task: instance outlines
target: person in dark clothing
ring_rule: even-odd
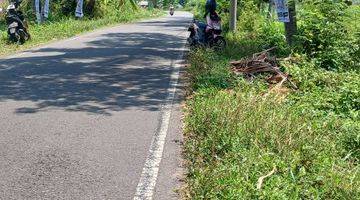
[[[205,11],[206,9],[204,17],[205,19],[209,13],[214,13],[216,11],[217,7],[217,5],[216,0],[207,0],[205,7]]]

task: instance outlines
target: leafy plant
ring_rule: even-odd
[[[136,9],[136,2],[133,0],[84,0],[83,10],[85,18],[99,18],[109,14],[125,8]],[[52,0],[50,4],[50,20],[60,20],[65,17],[75,16],[74,15],[77,3],[77,0]],[[33,20],[35,19],[34,2],[33,0],[29,1],[23,1],[22,8],[26,14],[28,19],[29,18]]]
[[[359,35],[360,27],[358,23],[360,6],[349,7],[340,1],[302,1],[298,6],[300,27],[298,48],[290,49],[285,42],[283,24],[267,19],[264,12],[259,11],[257,1],[239,1],[243,6],[239,11],[238,32],[226,34],[228,45],[224,51],[218,52],[202,49],[191,52],[189,58],[190,65],[187,69],[193,93],[187,102],[185,154],[188,162],[187,191],[187,199],[358,199],[360,192],[359,154],[360,150],[360,95],[359,52]],[[282,68],[290,74],[299,89],[292,91],[286,88],[270,87],[265,82],[256,78],[251,82],[232,75],[229,66],[228,61],[242,59],[271,46],[277,46],[281,49],[275,53],[280,56],[287,56],[292,49],[291,59],[280,63]],[[269,173],[275,167],[277,172],[266,178],[260,190],[256,186],[260,177]]]
[[[32,20],[30,24],[30,32],[32,35],[32,39],[23,45],[16,45],[8,43],[8,39],[7,35],[5,22],[4,18],[0,16],[0,55],[6,54],[20,50],[26,49],[35,45],[37,45],[56,39],[61,39],[70,37],[80,33],[93,30],[97,28],[122,22],[129,22],[141,18],[159,16],[164,13],[158,10],[145,10],[141,9],[135,10],[131,6],[130,2],[126,0],[124,4],[116,0],[97,0],[95,8],[97,11],[93,13],[95,15],[90,17],[90,13],[86,15],[86,12],[90,12],[90,10],[86,10],[90,4],[85,4],[84,10],[85,12],[85,16],[82,20],[75,20],[74,16],[75,8],[63,13],[62,9],[68,5],[73,6],[71,1],[59,0],[55,0],[51,2],[52,8],[50,13],[50,17],[46,23],[39,25],[35,24]],[[25,0],[22,5],[28,16],[33,16],[32,4]]]
[[[354,53],[359,50],[359,46],[355,43],[344,22],[348,6],[341,1],[326,0],[304,1],[302,12],[301,11],[299,16],[300,22],[300,27],[298,36],[301,46],[299,50],[305,53],[316,62],[317,65],[326,69],[348,69],[354,66],[355,58]]]

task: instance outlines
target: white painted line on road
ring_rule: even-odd
[[[168,91],[168,95],[166,98],[164,106],[162,107],[161,122],[159,130],[153,137],[150,147],[149,153],[147,158],[135,193],[134,200],[151,200],[153,197],[154,191],[156,184],[160,165],[162,158],[166,138],[169,126],[173,103],[175,96],[178,83],[179,75],[181,66],[179,62],[183,59],[183,54],[185,50],[185,47],[183,47],[181,56],[176,62],[172,61],[173,71],[171,75],[170,85]]]

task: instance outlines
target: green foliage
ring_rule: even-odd
[[[240,90],[232,92],[219,91],[211,88],[199,90],[193,99],[189,102],[191,115],[187,117],[187,131],[192,134],[187,135],[186,150],[190,164],[189,177],[190,196],[194,199],[348,199],[359,198],[359,169],[351,157],[345,158],[344,151],[349,155],[348,147],[353,149],[358,147],[358,139],[352,137],[357,132],[346,132],[332,120],[325,121],[319,126],[309,117],[305,115],[299,115],[294,111],[294,107],[279,102],[275,96],[262,97],[253,85],[246,87],[245,83]],[[261,190],[257,190],[256,186],[259,178],[271,171],[275,165],[278,172],[265,180]],[[337,140],[343,141],[337,146]],[[341,148],[344,144],[345,149]]]
[[[150,5],[157,8],[169,8],[170,5],[176,6],[180,4],[182,2],[184,2],[184,0],[149,0]]]
[[[84,0],[83,10],[85,18],[98,18],[121,12],[121,10],[126,9],[133,9],[131,5],[135,2],[131,0]],[[74,17],[77,1],[75,0],[52,0],[50,4],[50,21],[59,20],[63,19],[65,17]],[[22,5],[22,9],[26,14],[28,19],[35,20],[34,2],[32,1],[24,1]]]
[[[276,90],[268,91],[268,86],[260,79],[255,79],[252,83],[235,77],[230,73],[228,63],[229,57],[204,49],[200,49],[190,54],[191,65],[188,70],[192,87],[195,91],[194,96],[187,102],[186,133],[186,139],[185,146],[188,163],[188,196],[192,199],[355,199],[360,198],[360,173],[359,168],[360,134],[360,111],[359,107],[360,99],[359,90],[360,76],[356,71],[346,72],[327,71],[303,59],[297,64],[286,63],[286,68],[293,76],[293,81],[298,85],[299,90],[292,92],[285,90]],[[256,186],[259,178],[271,171],[275,165],[278,172],[265,180],[261,190],[257,190]]]
[[[347,6],[345,3],[328,0],[318,0],[312,1],[305,1],[299,17],[300,21],[299,38],[301,45],[300,49],[311,58],[313,58],[317,65],[326,69],[348,69],[355,65],[355,58],[354,53],[359,51],[359,46],[355,41],[356,38],[350,33],[348,28],[345,23]]]
[[[91,19],[85,17],[79,21],[72,17],[62,16],[56,17],[53,15],[45,24],[38,25],[33,22],[30,23],[30,32],[32,36],[32,39],[23,45],[17,45],[9,43],[7,35],[5,21],[0,18],[0,55],[8,54],[14,52],[21,50],[54,40],[67,38],[85,32],[97,29],[98,28],[119,23],[124,23],[133,21],[141,18],[161,16],[163,12],[156,10],[133,10],[129,2],[121,6],[118,1],[111,1],[109,0],[107,5],[104,9],[104,16]],[[68,15],[74,15],[74,12]]]
[[[351,118],[355,120],[360,120],[360,74],[355,71],[335,72],[317,68],[315,63],[304,62],[304,63],[288,67],[288,70],[293,77],[301,91],[292,96],[292,100],[295,100],[305,108],[311,109],[308,111],[315,112],[317,115],[328,116],[329,114],[344,118]]]
[[[329,5],[304,2],[299,6],[300,43],[304,48],[290,49],[285,42],[283,25],[265,17],[255,1],[251,2],[244,1],[239,16],[238,30],[237,34],[228,33],[226,37],[229,44],[223,52],[200,49],[190,53],[189,60],[191,65],[187,68],[193,93],[192,98],[187,103],[185,154],[188,162],[187,195],[188,199],[360,199],[360,97],[359,50],[356,45],[359,45],[359,7],[346,7],[342,10],[332,7],[343,3],[325,1]],[[292,76],[292,81],[300,88],[294,91],[284,88],[274,88],[269,91],[269,85],[262,80],[260,76],[251,82],[235,76],[230,71],[229,61],[241,59],[272,46],[277,46],[276,55],[286,57],[290,54],[297,61],[283,61],[280,66]],[[257,190],[258,179],[271,171],[275,166],[277,170],[274,174],[264,180],[261,190]],[[318,40],[323,44],[328,44],[321,51],[313,47]],[[320,32],[309,37],[305,34],[316,30]],[[339,33],[334,30],[343,28]],[[351,47],[344,51],[342,47]]]
[[[267,19],[261,11],[256,6],[253,1],[246,1],[248,2],[243,2],[243,6],[239,15],[239,19],[237,27],[237,34],[228,34],[227,38],[229,41],[230,46],[226,50],[226,54],[238,57],[233,54],[239,54],[245,57],[244,53],[237,52],[245,50],[249,52],[245,55],[250,55],[256,52],[261,50],[266,49],[273,47],[277,47],[276,52],[279,55],[285,55],[289,54],[289,48],[286,43],[286,39],[284,33],[284,29],[283,24],[272,20]],[[243,48],[238,48],[240,46]]]

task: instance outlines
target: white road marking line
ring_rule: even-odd
[[[176,62],[172,61],[173,71],[171,75],[170,86],[168,90],[169,92],[167,98],[166,96],[165,104],[162,108],[160,127],[159,131],[154,135],[151,143],[149,153],[147,158],[139,181],[134,198],[134,200],[151,200],[153,197],[154,191],[156,184],[160,165],[162,158],[166,138],[169,126],[172,109],[173,102],[175,97],[176,91],[178,84],[179,75],[181,66],[179,62],[183,59],[183,54],[185,50],[185,47],[183,47],[181,56]]]

